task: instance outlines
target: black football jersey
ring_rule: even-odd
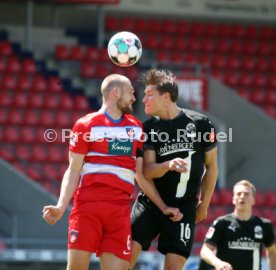
[[[204,115],[191,110],[183,110],[177,117],[171,120],[164,120],[153,117],[143,122],[145,135],[144,149],[154,150],[156,154],[156,162],[161,163],[178,157],[185,159],[188,164],[188,172],[182,173],[181,174],[175,171],[169,171],[160,178],[154,180],[157,189],[165,203],[171,206],[180,207],[187,198],[195,198],[199,190],[200,184],[204,171],[204,156],[205,152],[210,150],[216,146],[215,131],[214,127],[211,121]]]
[[[206,235],[205,242],[217,247],[217,257],[224,261],[230,262],[234,270],[261,270],[261,258],[263,245],[267,247],[271,246],[274,241],[274,234],[272,225],[270,220],[254,216],[252,216],[248,221],[242,221],[236,218],[235,214],[229,214],[215,220],[209,229]]]

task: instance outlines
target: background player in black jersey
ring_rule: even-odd
[[[142,249],[147,250],[150,246],[152,240],[159,235],[158,244],[158,250],[165,255],[164,270],[181,270],[190,254],[193,242],[195,225],[206,217],[211,197],[214,190],[218,174],[217,159],[217,151],[214,127],[207,117],[197,112],[180,108],[176,104],[178,97],[178,88],[173,74],[167,71],[155,70],[149,70],[145,77],[145,96],[143,100],[145,107],[145,113],[150,116],[154,116],[144,122],[143,126],[148,138],[144,143],[144,174],[149,179],[153,179],[156,188],[165,204],[179,209],[185,215],[177,220],[172,218],[160,207],[155,206],[143,193],[139,194],[132,211],[133,252],[130,267],[134,265]],[[200,190],[199,200],[196,199]]]
[[[247,180],[241,180],[234,185],[233,196],[234,212],[225,216],[217,218],[207,232],[205,242],[201,250],[201,256],[205,261],[214,266],[214,269],[219,270],[261,270],[261,264],[262,246],[265,245],[269,268],[271,270],[276,270],[276,247],[274,242],[274,238],[273,228],[270,220],[258,217],[252,214],[252,208],[255,202],[255,194],[256,190],[254,185]]]

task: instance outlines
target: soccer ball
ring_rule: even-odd
[[[141,42],[138,37],[134,34],[133,33],[124,31],[125,32],[119,32],[112,36],[108,44],[108,49],[107,47],[108,54],[112,62],[117,65],[121,67],[128,67],[133,65],[138,62],[142,54],[142,46]]]

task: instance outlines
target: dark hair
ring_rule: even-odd
[[[178,86],[175,81],[175,77],[170,71],[162,70],[150,69],[145,75],[143,80],[146,85],[156,85],[157,90],[161,95],[167,92],[171,95],[170,96],[172,102],[176,102],[178,98],[179,93],[178,88]]]

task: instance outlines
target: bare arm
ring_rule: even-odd
[[[159,178],[161,177],[170,170],[174,170],[179,172],[182,173],[187,171],[186,166],[187,164],[185,160],[180,158],[176,158],[172,160],[163,162],[161,163],[156,163],[156,155],[155,151],[151,150],[145,150],[144,153],[144,173],[146,178],[150,179],[155,178]]]
[[[271,247],[266,248],[266,255],[269,267],[269,270],[276,270],[276,245],[274,244],[270,246]]]
[[[205,168],[206,170],[203,178],[201,183],[200,194],[199,203],[197,208],[197,212],[196,223],[197,223],[201,221],[207,217],[207,213],[211,198],[214,191],[218,175],[217,154],[217,147],[216,147],[211,150],[205,153]]]
[[[209,264],[215,267],[216,270],[220,270],[223,269],[228,270],[232,270],[232,266],[228,263],[219,259],[216,255],[216,247],[212,245],[205,243],[204,243],[200,252],[200,254],[201,258]]]
[[[182,219],[183,215],[179,210],[180,209],[176,208],[169,207],[165,204],[155,186],[153,181],[151,180],[146,179],[143,173],[143,159],[142,157],[138,157],[136,161],[136,179],[140,188],[144,191],[148,198],[166,215],[169,215],[173,221],[178,221]]]
[[[84,155],[79,154],[71,152],[69,152],[69,165],[63,177],[60,194],[58,202],[56,206],[51,205],[43,207],[43,217],[47,223],[54,225],[63,215],[68,206],[73,195],[77,187],[84,159]]]

